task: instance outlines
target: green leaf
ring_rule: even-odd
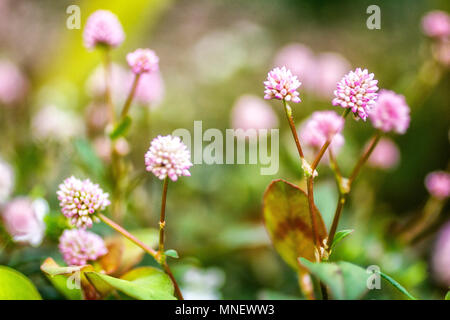
[[[413,300],[418,300],[413,296],[401,285],[395,280],[391,277],[384,273],[380,271],[379,273],[381,277],[388,281],[391,284],[397,289],[405,295],[410,299]]]
[[[301,264],[305,266],[310,272],[321,280],[325,284],[329,287],[332,294],[335,299],[341,300],[345,299],[352,300],[361,298],[367,290],[367,282],[368,276],[366,270],[356,265],[343,261],[335,263],[324,262],[320,263],[314,263],[303,258],[299,258]]]
[[[171,279],[162,271],[152,267],[140,267],[129,272],[120,278],[116,278],[103,274],[95,272],[86,272],[85,274],[88,280],[96,287],[103,282],[103,286],[109,286],[113,289],[117,289],[130,297],[141,300],[175,300],[174,294],[174,289]]]
[[[353,232],[355,230],[351,229],[346,229],[348,230],[341,230],[336,233],[332,244],[331,245],[331,252],[337,244],[338,243]]]
[[[446,294],[444,299],[446,300],[450,300],[450,291],[448,291],[447,294]]]
[[[32,282],[25,276],[21,273],[11,268],[4,266],[0,266],[0,300],[42,300],[41,296]]]
[[[131,117],[127,116],[122,120],[122,121],[118,123],[114,129],[109,133],[109,137],[113,140],[115,140],[125,135],[127,135],[126,134],[128,130],[131,125],[132,119],[131,121]]]
[[[315,249],[311,224],[311,219],[309,211],[308,200],[306,193],[298,187],[282,179],[278,179],[271,182],[264,194],[263,203],[263,210],[265,225],[275,248],[286,263],[296,270],[298,270],[298,266],[297,257],[303,257],[309,260],[315,260]],[[321,244],[327,235],[326,229],[321,216],[319,212],[317,216],[318,228],[318,235]]]
[[[178,259],[179,257],[179,256],[176,250],[172,249],[168,249],[170,250],[165,251],[165,255],[170,257]]]

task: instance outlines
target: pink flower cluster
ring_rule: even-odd
[[[442,171],[436,171],[428,174],[425,179],[425,185],[429,193],[433,196],[439,199],[444,199],[450,196],[450,174],[446,172]]]
[[[388,90],[381,90],[374,108],[370,112],[369,117],[374,127],[386,132],[393,131],[399,134],[404,134],[409,127],[410,119],[410,109],[405,100],[405,97]]]
[[[91,232],[81,229],[73,229],[71,230],[65,230],[59,239],[59,249],[66,263],[70,266],[80,266],[84,265],[89,261],[94,261],[108,252],[103,240],[101,237]]]
[[[276,99],[288,101],[291,101],[295,103],[298,103],[302,100],[299,98],[299,94],[296,90],[300,87],[301,83],[297,78],[297,76],[292,75],[291,71],[285,67],[279,68],[277,67],[268,73],[267,79],[264,83],[265,87],[265,94],[264,99]]]
[[[313,113],[300,129],[300,138],[306,145],[315,149],[320,149],[328,139],[332,139],[332,142],[330,146],[333,152],[337,152],[344,143],[344,138],[340,132],[341,132],[344,126],[344,119],[335,112],[333,111],[319,111]]]
[[[88,179],[82,181],[72,176],[72,177],[66,179],[63,184],[60,184],[57,194],[63,214],[70,220],[71,224],[79,228],[91,227],[94,221],[98,220],[95,214],[105,209],[110,203],[108,199],[108,193],[104,193],[102,189],[96,184],[94,184]]]
[[[133,52],[128,53],[126,58],[129,65],[134,74],[138,74],[157,71],[158,69],[159,58],[158,57],[153,50],[147,49],[138,49]]]
[[[450,17],[447,13],[443,11],[436,10],[428,13],[423,17],[422,22],[423,31],[427,36],[435,38],[444,38],[449,37],[450,33]]]
[[[395,167],[399,163],[400,157],[400,152],[398,148],[395,143],[391,140],[386,138],[382,138],[378,143],[368,159],[367,164],[372,167],[387,170]]]
[[[88,49],[92,49],[99,45],[103,45],[111,47],[117,47],[123,42],[125,35],[120,22],[115,14],[107,10],[97,10],[89,16],[84,29],[83,36],[84,44]]]
[[[357,119],[360,118],[365,121],[372,107],[375,103],[377,98],[377,93],[378,88],[377,85],[378,81],[374,79],[374,73],[369,73],[367,69],[362,70],[361,68],[357,68],[355,71],[351,71],[340,80],[337,85],[337,88],[334,92],[335,97],[332,102],[335,106],[340,106],[344,108],[349,108],[354,114]]]
[[[146,170],[153,173],[157,177],[162,180],[168,176],[172,181],[176,181],[181,176],[190,176],[189,169],[192,165],[190,158],[190,153],[186,146],[179,137],[168,135],[166,136],[159,136],[152,140],[149,150],[145,155],[145,160]]]

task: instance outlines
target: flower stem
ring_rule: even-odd
[[[174,286],[175,292],[176,297],[180,300],[184,300],[183,296],[178,284],[177,284],[176,280],[171,271],[166,261],[162,266],[164,269],[164,270],[169,277],[171,279]]]
[[[137,88],[140,77],[140,74],[136,74],[133,81],[132,86],[126,100],[121,113],[121,119],[124,119],[128,113],[129,110]]]
[[[115,112],[111,94],[111,65],[110,52],[109,48],[105,48],[104,51],[104,66],[105,88],[105,101],[108,107],[109,113],[109,118],[110,122],[114,124],[115,122]]]
[[[161,258],[162,263],[164,263],[164,255],[165,257],[164,250],[164,240],[165,220],[165,213],[166,203],[168,184],[168,178],[167,176],[164,180],[161,204],[161,210],[159,226],[160,226],[159,239],[159,254]]]
[[[362,167],[365,163],[375,148],[381,137],[381,131],[377,131],[374,135],[368,148],[363,154],[360,158],[352,172],[349,179],[349,185],[351,186],[352,182],[353,183]]]
[[[292,115],[292,110],[285,100],[283,100],[283,102],[284,108],[289,125],[295,142],[300,158],[303,159],[304,157],[303,151],[298,137],[297,130],[296,130]]]
[[[307,180],[307,188],[308,202],[310,214],[312,228],[312,232],[315,245],[315,246],[318,250],[320,247],[320,241],[318,237],[317,225],[316,216],[316,212],[314,200],[313,189],[313,176],[309,176]]]

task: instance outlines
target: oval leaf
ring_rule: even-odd
[[[334,247],[342,240],[349,235],[354,231],[353,229],[350,229],[346,230],[341,230],[337,232],[335,236],[331,245],[330,251],[333,251]]]
[[[0,300],[42,300],[41,296],[32,282],[25,276],[21,273],[11,268],[4,266],[0,266]]]

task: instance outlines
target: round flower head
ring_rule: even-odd
[[[315,149],[320,149],[328,139],[332,139],[332,142],[330,146],[333,152],[337,152],[344,143],[344,139],[341,133],[344,125],[344,119],[335,112],[333,111],[319,111],[313,113],[309,119],[307,119],[300,129],[300,138],[306,145]]]
[[[295,103],[299,103],[300,101],[299,94],[296,90],[300,87],[301,83],[297,78],[297,76],[292,75],[291,71],[285,67],[279,68],[277,67],[268,73],[267,79],[264,83],[266,89],[264,92],[265,94],[264,99],[276,99],[288,101],[291,101]]]
[[[40,245],[44,236],[46,227],[43,220],[48,210],[48,204],[42,199],[31,201],[31,199],[24,197],[19,197],[8,203],[5,208],[3,214],[3,219],[4,225],[7,231],[13,238],[14,242],[27,243],[35,247]]]
[[[432,270],[436,279],[442,284],[447,287],[450,286],[450,229],[450,222],[447,222],[442,228],[439,233],[437,240],[435,244],[431,262],[432,262]]]
[[[351,71],[340,80],[337,85],[337,90],[334,91],[335,97],[332,102],[335,106],[339,105],[344,108],[349,108],[354,114],[357,119],[361,118],[365,121],[371,108],[375,103],[377,96],[376,92],[378,89],[377,85],[378,81],[374,79],[374,73],[369,74],[367,69],[362,70],[361,68],[357,68],[355,71]]]
[[[370,112],[369,117],[374,127],[386,132],[394,131],[399,134],[404,134],[409,126],[410,120],[410,109],[405,100],[404,96],[400,95],[388,90],[381,90],[376,103]]]
[[[8,106],[20,100],[24,95],[27,89],[28,85],[26,78],[16,65],[12,63],[7,60],[0,60],[0,103]]]
[[[73,177],[68,178],[59,186],[59,190],[57,193],[62,212],[70,221],[75,227],[82,228],[91,227],[94,221],[99,221],[95,214],[105,209],[110,203],[108,199],[108,193],[104,193],[100,187],[96,184],[94,184],[88,179],[82,181],[72,176]]]
[[[159,136],[152,140],[149,150],[145,155],[145,160],[146,170],[153,173],[157,177],[162,180],[168,176],[172,181],[176,181],[179,176],[190,176],[189,168],[193,165],[190,160],[190,153],[185,144],[181,141],[179,137],[170,135],[166,136]]]
[[[425,179],[425,185],[431,195],[439,199],[444,199],[450,196],[450,174],[446,172],[442,171],[436,171],[428,174]]]
[[[133,52],[127,54],[127,60],[128,64],[133,72],[133,73],[138,74],[157,71],[158,69],[159,58],[158,57],[153,50],[147,49],[138,49]]]
[[[94,261],[108,252],[103,240],[101,237],[91,232],[81,229],[73,229],[71,230],[65,230],[59,239],[59,249],[66,263],[71,266],[80,266],[84,265],[89,261]]]
[[[117,47],[122,43],[125,37],[121,24],[116,15],[107,10],[98,10],[91,14],[86,23],[83,34],[84,45],[89,49],[93,49],[98,45],[103,45],[111,47]]]
[[[14,172],[11,166],[0,158],[0,204],[7,200],[11,193],[13,188],[14,182]]]
[[[422,24],[423,30],[426,35],[430,37],[443,38],[450,36],[450,17],[447,13],[443,11],[436,10],[428,13],[424,16],[422,20]]]
[[[386,138],[379,139],[380,140],[371,154],[367,162],[369,166],[376,168],[385,169],[389,169],[395,167],[398,163],[400,159],[400,153],[397,147],[394,142]]]

